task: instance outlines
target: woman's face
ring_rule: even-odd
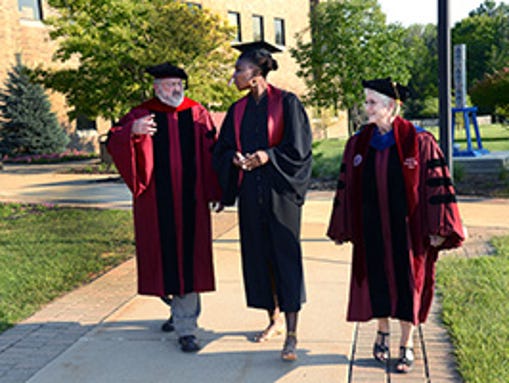
[[[247,61],[243,60],[237,60],[235,67],[235,71],[233,75],[233,80],[238,90],[244,90],[250,88],[251,86],[250,80],[257,76],[257,70],[256,66]]]
[[[372,123],[378,126],[390,124],[394,107],[394,103],[389,101],[384,100],[378,93],[369,89],[365,89],[365,108],[368,119],[368,123]]]

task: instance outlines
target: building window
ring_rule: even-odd
[[[42,14],[42,7],[41,0],[18,0],[18,8],[20,12],[22,18],[27,19],[38,20],[42,20],[43,15]]]
[[[230,25],[236,28],[233,41],[236,42],[240,42],[242,41],[241,34],[241,26],[240,13],[231,11],[228,11],[228,20]]]
[[[264,31],[263,20],[263,16],[255,15],[254,14],[252,18],[253,24],[253,41],[264,41]]]
[[[284,19],[279,18],[275,18],[274,20],[275,38],[275,43],[278,45],[285,46],[285,26]]]

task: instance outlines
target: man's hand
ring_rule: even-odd
[[[155,134],[157,131],[156,127],[157,125],[154,120],[155,115],[151,114],[140,118],[134,121],[130,132],[134,135],[145,135],[147,134],[151,136]]]

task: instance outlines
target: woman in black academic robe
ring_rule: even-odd
[[[271,47],[265,42],[261,48],[256,43],[240,46],[242,53],[236,64],[233,80],[239,90],[249,89],[248,95],[234,103],[229,109],[213,154],[214,166],[218,173],[223,193],[223,204],[232,205],[238,196],[238,207],[243,273],[248,307],[267,309],[269,316],[269,326],[254,338],[261,343],[281,332],[284,323],[279,316],[280,311],[285,313],[287,333],[282,355],[284,360],[295,360],[297,317],[305,298],[300,235],[301,210],[311,173],[311,133],[307,116],[301,103],[294,94],[275,88],[266,81],[268,71],[277,69],[277,63],[270,54]]]

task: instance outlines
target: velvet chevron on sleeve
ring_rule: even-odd
[[[423,162],[422,171],[422,177],[424,181],[422,187],[423,198],[426,202],[426,212],[424,216],[428,233],[432,235],[438,235],[446,238],[445,242],[440,246],[439,250],[444,249],[448,249],[460,246],[464,237],[463,226],[459,214],[456,195],[451,176],[442,152],[435,140],[429,133],[423,133],[420,142],[421,157]]]

